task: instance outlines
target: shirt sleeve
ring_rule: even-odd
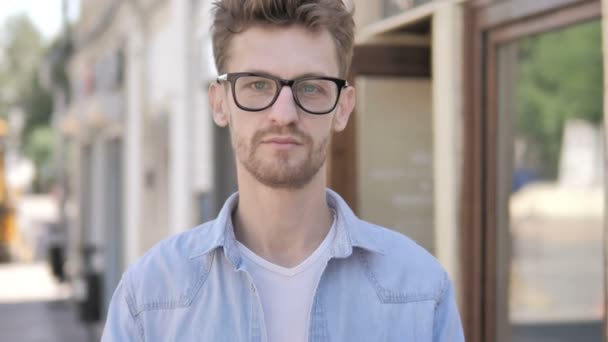
[[[444,342],[448,341],[453,342],[465,342],[464,335],[460,318],[454,295],[454,291],[452,283],[446,275],[446,287],[437,305],[435,312],[433,334],[433,342]]]
[[[144,341],[143,335],[137,321],[137,318],[133,316],[129,306],[130,300],[125,279],[124,276],[118,285],[112,297],[109,307],[106,321],[101,340],[103,342],[134,341]]]

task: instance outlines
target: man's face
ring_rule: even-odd
[[[214,119],[219,126],[230,126],[232,143],[238,166],[242,167],[260,183],[273,188],[298,189],[308,184],[318,173],[325,161],[332,132],[343,130],[354,105],[354,90],[350,87],[343,89],[336,109],[329,114],[321,115],[309,114],[297,106],[293,98],[292,90],[288,87],[282,88],[275,103],[269,108],[259,112],[250,112],[238,108],[227,83],[221,85],[215,84],[211,86],[209,95],[214,114]],[[231,43],[230,56],[227,68],[228,73],[241,72],[263,73],[286,79],[292,79],[308,75],[338,77],[338,65],[333,40],[327,31],[313,33],[297,26],[286,28],[272,28],[255,26],[235,36]]]

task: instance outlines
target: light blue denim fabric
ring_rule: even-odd
[[[328,203],[336,212],[336,237],[330,248],[331,257],[316,290],[309,325],[310,341],[464,341],[461,323],[454,298],[454,291],[450,280],[435,258],[411,240],[400,234],[358,219],[342,199],[333,191],[327,190]],[[261,303],[251,276],[243,269],[230,218],[239,194],[234,194],[227,201],[217,219],[163,241],[153,248],[125,272],[112,298],[102,341],[266,341],[266,333]]]

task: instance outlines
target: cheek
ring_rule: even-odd
[[[233,138],[237,138],[247,144],[249,144],[251,139],[255,132],[255,122],[251,122],[247,120],[243,120],[242,115],[244,113],[235,113],[231,118],[229,125]]]
[[[314,139],[318,142],[324,139],[328,136],[332,134],[334,121],[334,116],[326,118],[321,118],[324,120],[319,120],[319,122],[315,122],[313,128],[312,126],[310,132],[314,132],[312,135]]]

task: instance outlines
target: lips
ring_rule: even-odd
[[[262,140],[262,143],[272,144],[287,145],[298,145],[302,144],[296,139],[291,137],[284,137],[278,136],[280,137],[272,137]]]

